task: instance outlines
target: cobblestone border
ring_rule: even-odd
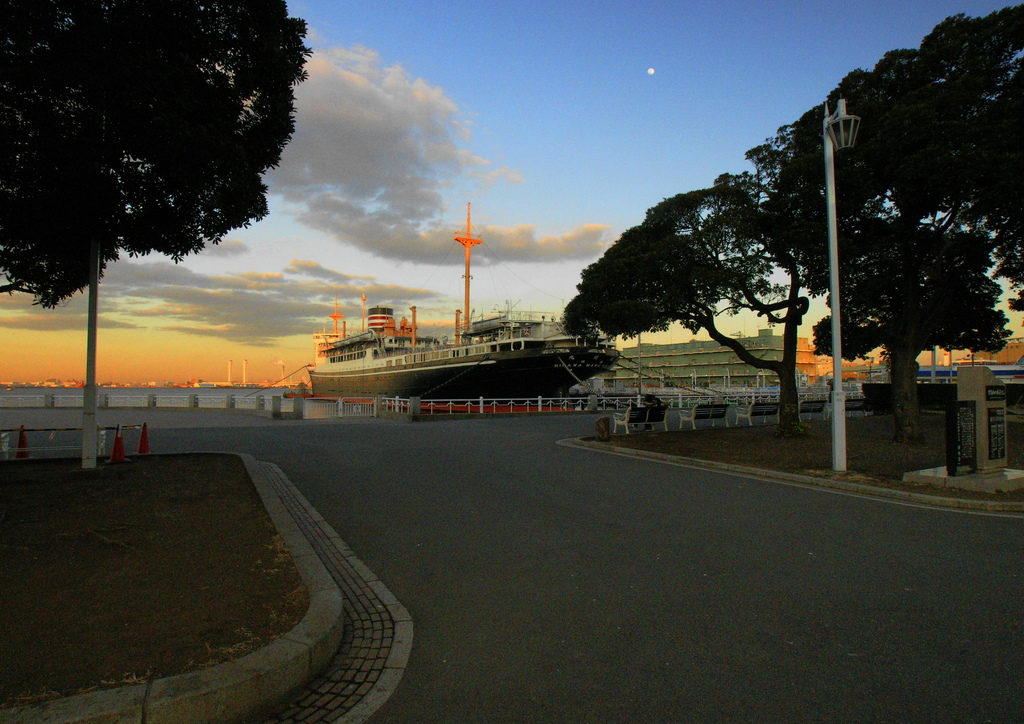
[[[376,576],[353,553],[333,529],[309,503],[276,465],[259,461],[260,468],[341,590],[346,603],[344,637],[338,653],[321,676],[313,681],[289,706],[267,721],[267,724],[296,724],[310,722],[335,722],[339,724],[357,724],[365,721],[383,705],[398,686],[408,662],[413,638],[413,622],[407,611]]]

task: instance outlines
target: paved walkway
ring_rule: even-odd
[[[180,422],[168,418],[151,440],[157,452],[235,451],[273,462],[315,507],[307,535],[328,549],[337,529],[416,618],[415,648],[400,687],[392,689],[401,624],[396,624],[387,655],[382,618],[379,649],[363,651],[356,638],[373,640],[373,615],[390,602],[354,583],[353,596],[367,596],[351,645],[320,680],[276,721],[363,721],[375,708],[374,723],[506,722],[520,724],[715,721],[755,722],[1024,721],[1024,576],[1021,519],[929,509],[817,489],[556,445],[593,430],[592,416],[408,424],[373,421],[358,424],[215,426],[205,413]],[[336,541],[336,576],[373,577]],[[385,665],[363,699],[349,708],[383,656]]]

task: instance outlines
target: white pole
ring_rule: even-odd
[[[89,291],[87,321],[87,346],[86,377],[83,392],[83,410],[82,469],[95,469],[97,465],[98,432],[96,420],[97,416],[96,372],[98,304],[98,283],[101,251],[98,239],[93,238],[91,242],[89,262]]]
[[[834,149],[827,131],[829,117],[828,108],[826,103],[823,134],[825,166],[829,247],[831,315],[833,371],[832,412],[832,437],[833,471],[847,471],[845,395],[842,384],[841,321],[840,308],[838,246],[834,160]]]

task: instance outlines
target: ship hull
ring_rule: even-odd
[[[419,397],[423,399],[499,399],[565,395],[571,386],[611,368],[617,359],[617,353],[611,350],[583,347],[524,349],[516,351],[457,356],[450,360],[402,363],[397,359],[387,369],[362,367],[336,368],[321,366],[309,372],[313,396],[338,397],[379,394],[389,397]]]

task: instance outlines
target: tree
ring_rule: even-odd
[[[970,350],[1000,349],[1008,335],[1005,316],[997,307],[1001,290],[995,278],[1005,276],[1019,291],[1024,282],[1022,194],[1016,176],[1024,158],[1019,123],[1023,117],[1024,5],[974,19],[959,15],[944,20],[923,40],[920,49],[888,52],[871,71],[852,71],[829,96],[832,108],[841,96],[862,120],[857,146],[837,156],[843,349],[851,359],[881,346],[890,364],[896,442],[913,442],[918,426],[917,356],[933,346]],[[823,109],[817,106],[768,144],[777,163],[777,184],[764,209],[777,225],[804,235],[813,231],[825,245],[821,128]],[[831,343],[828,319],[815,327],[818,350],[827,352]],[[813,291],[825,292],[828,280],[812,273],[807,280]],[[794,227],[794,218],[809,221]]]
[[[602,258],[584,270],[576,297],[566,306],[565,319],[568,329],[584,338],[599,333],[631,337],[647,331],[663,330],[676,321],[694,333],[704,328],[713,339],[733,351],[747,364],[774,372],[780,380],[780,432],[787,435],[800,430],[796,378],[797,329],[808,309],[808,299],[801,293],[805,259],[798,250],[786,247],[759,233],[758,215],[764,179],[758,174],[723,175],[712,188],[681,194],[650,208],[643,223],[626,231]],[[761,359],[720,329],[717,322],[722,314],[734,314],[748,309],[783,327],[784,350],[782,360]],[[776,283],[772,276],[781,272],[788,282]]]
[[[293,129],[293,86],[305,77],[304,21],[288,17],[285,0],[5,0],[0,7],[0,273],[7,278],[0,290],[32,293],[37,303],[52,308],[87,285],[90,244],[98,241],[103,265],[126,253],[132,257],[155,251],[179,260],[268,213],[261,174],[276,165]]]

